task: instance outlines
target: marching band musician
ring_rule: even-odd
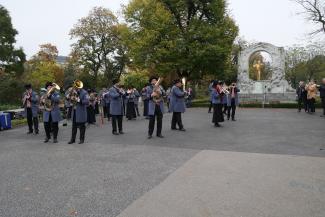
[[[158,80],[157,77],[151,77],[149,81],[150,85],[146,88],[147,90],[147,96],[149,99],[148,108],[149,122],[148,139],[151,139],[154,130],[155,120],[157,117],[157,130],[156,134],[158,138],[163,138],[162,133],[161,135],[162,127],[162,121],[164,109],[163,95],[165,95],[165,91],[163,89],[160,85],[158,87],[157,84]]]
[[[135,92],[133,87],[129,87],[126,93],[126,118],[129,120],[135,119],[136,117],[135,103],[136,97]]]
[[[106,110],[106,116],[108,120],[109,122],[111,118],[110,109],[110,100],[111,102],[110,98],[109,91],[107,88],[103,94],[103,103],[105,104]]]
[[[73,106],[72,111],[72,133],[71,138],[68,144],[72,144],[75,143],[77,133],[77,129],[79,128],[80,134],[80,139],[79,144],[83,144],[85,140],[85,136],[87,117],[87,107],[89,104],[89,96],[86,90],[83,89],[83,85],[81,81],[77,80],[76,80],[73,85],[74,86],[70,88],[70,92],[68,96],[67,96],[72,103]]]
[[[134,88],[135,100],[134,102],[135,108],[137,115],[138,116],[140,116],[139,109],[138,105],[139,105],[140,94],[138,90]]]
[[[222,88],[222,82],[217,82],[216,80],[213,85],[212,97],[213,111],[213,117],[212,122],[214,123],[215,127],[221,127],[220,122],[224,122],[224,118],[222,110],[222,105],[224,94],[225,94]]]
[[[228,103],[228,98],[229,100],[228,96],[229,94],[230,93],[226,92],[223,98],[223,114],[227,115],[228,105],[227,107]],[[224,84],[222,84],[222,88],[225,90],[228,90],[228,88],[225,82],[221,82]]]
[[[143,103],[143,116],[147,119],[149,119],[148,113],[149,105],[149,100],[147,92],[147,87],[144,87],[141,92],[141,95]],[[149,83],[148,86],[150,85]]]
[[[26,92],[24,93],[23,100],[23,104],[25,116],[27,119],[29,130],[27,133],[28,134],[32,134],[33,132],[33,125],[35,134],[37,134],[39,133],[39,129],[38,125],[39,125],[38,121],[39,101],[39,97],[35,91],[33,91],[31,84],[26,84],[28,85],[25,85]]]
[[[58,125],[61,120],[60,108],[59,107],[60,99],[60,95],[56,91],[55,85],[51,82],[47,82],[44,88],[48,91],[42,97],[41,103],[44,105],[43,118],[44,125],[46,136],[44,143],[48,143],[51,138],[51,130],[53,133],[53,143],[58,143],[57,137],[58,135],[59,127]]]
[[[123,125],[122,127],[124,109],[123,106],[123,97],[125,94],[125,92],[119,86],[119,79],[118,81],[117,79],[113,81],[113,88],[112,86],[109,90],[110,104],[110,112],[112,119],[112,131],[113,135],[115,135],[124,134],[123,129]],[[118,128],[119,132],[117,132],[117,128]]]
[[[185,131],[184,127],[183,126],[181,114],[185,112],[185,103],[184,99],[186,95],[186,91],[185,93],[182,88],[182,83],[180,79],[176,79],[174,82],[174,86],[172,88],[170,92],[170,111],[173,112],[172,120],[171,125],[171,129],[173,130],[177,130],[176,125],[178,125],[180,131]]]
[[[94,90],[89,89],[88,91],[89,97],[89,106],[87,108],[87,116],[88,124],[95,124],[96,120],[96,115],[95,110],[97,99],[96,94]]]
[[[234,81],[231,86],[229,88],[228,100],[226,101],[228,102],[227,107],[227,120],[231,119],[230,118],[230,113],[231,111],[231,115],[232,121],[236,121],[235,116],[236,108],[239,104],[239,98],[238,94],[240,91],[236,85],[236,84]]]

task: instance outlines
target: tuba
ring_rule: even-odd
[[[156,93],[156,96],[153,96],[153,101],[157,104],[159,104],[162,99],[162,95],[161,97],[162,93],[160,87],[160,83],[161,83],[163,79],[159,77],[159,78],[155,85],[154,84],[153,93]]]
[[[77,89],[79,89],[83,88],[83,82],[79,80],[75,80],[73,84],[73,86],[68,89],[68,93],[66,94],[66,98],[73,106],[74,108],[78,102],[79,98],[79,93],[78,95]]]
[[[53,104],[51,99],[48,98],[56,91],[60,91],[60,87],[56,83],[52,83],[52,88],[45,93],[41,98],[41,102],[43,105],[45,110],[48,111],[52,111],[53,107]]]

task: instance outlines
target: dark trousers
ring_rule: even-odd
[[[49,120],[48,122],[44,122],[44,125],[46,136],[49,140],[51,137],[51,130],[53,133],[53,138],[56,139],[57,139],[58,131],[59,131],[58,122],[52,122],[52,118],[50,113]]]
[[[137,116],[140,116],[138,104],[133,105],[135,106],[135,111],[136,109]]]
[[[113,134],[115,132],[117,132],[117,126],[120,133],[121,132],[123,131],[122,123],[123,119],[123,115],[112,115],[112,130]]]
[[[105,119],[107,116],[107,107],[105,106],[103,106],[103,110],[104,114],[103,113]]]
[[[227,109],[228,110],[227,113],[227,118],[229,121],[230,117],[230,111],[231,113],[231,118],[234,119],[235,119],[236,105],[235,99],[232,99],[231,102],[231,106],[228,106]]]
[[[212,101],[210,101],[209,109],[208,112],[210,113],[213,106]]]
[[[323,115],[325,115],[325,97],[322,97],[321,99],[323,111]]]
[[[307,104],[306,99],[300,98],[298,98],[298,111],[301,111],[302,107],[303,107],[306,112],[308,109],[308,108]]]
[[[33,132],[33,125],[34,127],[35,133],[37,133],[39,131],[38,126],[38,117],[33,117],[32,110],[31,108],[27,108],[27,119],[29,130],[29,132]]]
[[[107,103],[106,106],[106,117],[108,118],[108,122],[109,121],[111,117],[110,112],[110,103]]]
[[[223,113],[226,114],[227,114],[228,107],[227,104],[223,104]]]
[[[71,141],[75,142],[77,133],[77,129],[79,128],[80,134],[80,141],[84,141],[85,139],[85,134],[86,128],[85,123],[77,123],[76,120],[76,110],[74,110],[74,114],[72,120],[73,118],[72,123],[72,132]]]
[[[179,129],[183,129],[184,128],[182,122],[181,112],[173,112],[172,120],[171,125],[171,127],[172,129],[176,129],[176,125],[180,126],[179,127]]]
[[[155,122],[156,116],[157,118],[157,134],[156,134],[157,136],[161,135],[162,127],[162,120],[163,116],[162,112],[160,108],[160,105],[156,105],[155,107],[155,111],[154,115],[150,115],[149,124],[149,129],[148,134],[151,135],[152,135],[154,130]]]
[[[308,112],[314,113],[315,111],[315,99],[313,98],[309,99],[308,100]]]
[[[144,101],[143,99],[144,107],[143,116],[146,116],[144,117],[148,116],[149,102],[148,98],[147,100],[146,98]]]

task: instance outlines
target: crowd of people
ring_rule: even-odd
[[[314,114],[315,112],[315,105],[318,93],[319,90],[319,93],[323,110],[323,115],[322,113],[321,117],[325,117],[325,78],[322,79],[322,84],[318,85],[312,80],[308,83],[306,85],[304,81],[300,81],[299,84],[298,88],[296,90],[298,106],[298,112],[302,112],[301,111],[303,108],[305,112],[310,114]]]
[[[171,127],[172,130],[176,130],[185,131],[182,121],[181,113],[185,112],[186,102],[190,102],[193,93],[191,88],[185,91],[181,80],[177,79],[173,82],[173,86],[166,92],[160,84],[161,80],[156,77],[151,77],[148,85],[139,91],[132,86],[125,88],[118,79],[113,81],[113,86],[109,88],[104,88],[97,93],[94,89],[84,90],[82,81],[76,80],[70,88],[65,91],[64,98],[60,94],[60,87],[53,82],[47,82],[44,88],[42,88],[39,95],[32,87],[29,83],[25,86],[26,90],[23,95],[23,105],[28,124],[28,134],[39,134],[39,114],[42,113],[44,126],[46,137],[44,141],[46,144],[53,136],[53,143],[58,143],[59,121],[64,120],[63,126],[67,126],[67,120],[71,120],[72,124],[71,140],[67,143],[71,144],[76,142],[77,129],[79,128],[80,132],[80,139],[79,143],[84,143],[85,139],[86,124],[96,124],[96,115],[100,115],[100,121],[103,124],[104,117],[112,123],[112,135],[120,135],[124,134],[123,127],[123,119],[124,115],[129,121],[134,120],[140,116],[139,105],[140,97],[143,102],[143,116],[149,120],[148,131],[148,139],[151,139],[153,134],[156,122],[156,136],[163,139],[162,126],[164,110],[164,102],[167,101],[168,108],[168,112],[173,112]]]
[[[163,139],[162,130],[164,107],[164,103],[167,102],[168,112],[172,112],[171,130],[186,131],[182,121],[182,114],[190,104],[193,97],[193,92],[191,88],[185,89],[180,79],[174,80],[173,85],[165,91],[161,84],[161,80],[154,76],[149,79],[149,84],[139,91],[132,86],[125,88],[118,79],[113,81],[113,86],[109,88],[104,88],[97,93],[95,90],[90,89],[87,91],[83,89],[83,83],[77,79],[72,86],[66,92],[62,101],[59,88],[55,83],[47,82],[45,86],[41,91],[40,95],[32,89],[31,85],[27,83],[25,92],[23,95],[23,104],[28,124],[28,134],[39,134],[39,116],[40,110],[43,114],[43,119],[46,136],[44,142],[47,143],[53,136],[53,142],[58,143],[59,122],[63,119],[66,120],[71,120],[72,124],[71,138],[69,144],[75,143],[76,139],[77,130],[79,127],[80,133],[80,139],[79,143],[84,143],[85,139],[86,124],[96,124],[96,115],[100,114],[100,121],[103,124],[104,117],[112,123],[112,135],[120,135],[124,134],[123,127],[123,117],[125,116],[129,121],[134,120],[140,116],[139,106],[140,98],[143,103],[143,116],[149,120],[148,127],[148,139],[152,138],[156,124],[156,136]],[[224,81],[212,80],[209,86],[210,104],[208,112],[211,113],[213,108],[212,122],[215,127],[221,127],[220,123],[226,120],[236,121],[236,109],[239,104],[239,95],[240,91],[235,81],[227,85]],[[323,109],[322,117],[325,117],[325,79],[323,79],[321,85],[316,85],[314,81],[310,81],[307,85],[302,80],[297,89],[298,111],[304,109],[306,113],[314,114],[317,95],[319,90]],[[64,99],[64,106],[60,106],[63,101]],[[68,124],[64,121],[63,126]]]

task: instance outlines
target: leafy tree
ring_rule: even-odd
[[[227,12],[225,0],[210,0],[206,1],[188,0],[132,0],[124,10],[125,18],[130,28],[130,32],[132,40],[129,44],[132,63],[144,68],[148,68],[150,72],[165,75],[173,73],[180,77],[185,77],[191,79],[197,80],[201,78],[206,74],[219,75],[230,69],[232,47],[234,40],[239,30]]]
[[[11,18],[8,11],[2,6],[0,4],[0,27],[1,25],[0,32],[0,68],[4,69],[5,73],[10,73],[14,75],[20,77],[23,72],[24,68],[23,67],[24,62],[26,61],[26,57],[22,49],[15,49],[14,46],[16,40],[15,38],[18,33],[16,29],[14,29],[12,25]]]
[[[146,86],[148,82],[149,78],[147,74],[147,72],[143,72],[139,71],[137,72],[129,73],[123,78],[124,84],[126,87],[130,87],[132,86],[138,90],[142,90],[142,88]]]
[[[125,28],[119,24],[116,16],[108,9],[100,7],[96,7],[91,10],[88,16],[81,19],[79,21],[70,32],[71,38],[77,39],[77,42],[72,45],[73,49],[73,53],[78,59],[80,65],[93,76],[93,85],[97,87],[98,77],[100,73],[105,74],[109,83],[115,78],[119,78],[123,72],[127,62],[126,49],[122,42],[121,32]]]
[[[52,81],[56,83],[62,88],[64,84],[64,70],[60,65],[56,63],[56,59],[58,55],[58,51],[55,45],[48,44],[40,45],[40,49],[37,54],[32,57],[26,64],[26,71],[24,75],[26,82],[30,82],[34,87],[34,89],[39,89],[44,86],[47,81]]]
[[[310,34],[313,35],[320,33],[325,33],[325,1],[323,0],[294,0],[296,3],[300,5],[303,9],[302,15],[303,14],[304,14],[307,20],[319,26],[320,27]]]

